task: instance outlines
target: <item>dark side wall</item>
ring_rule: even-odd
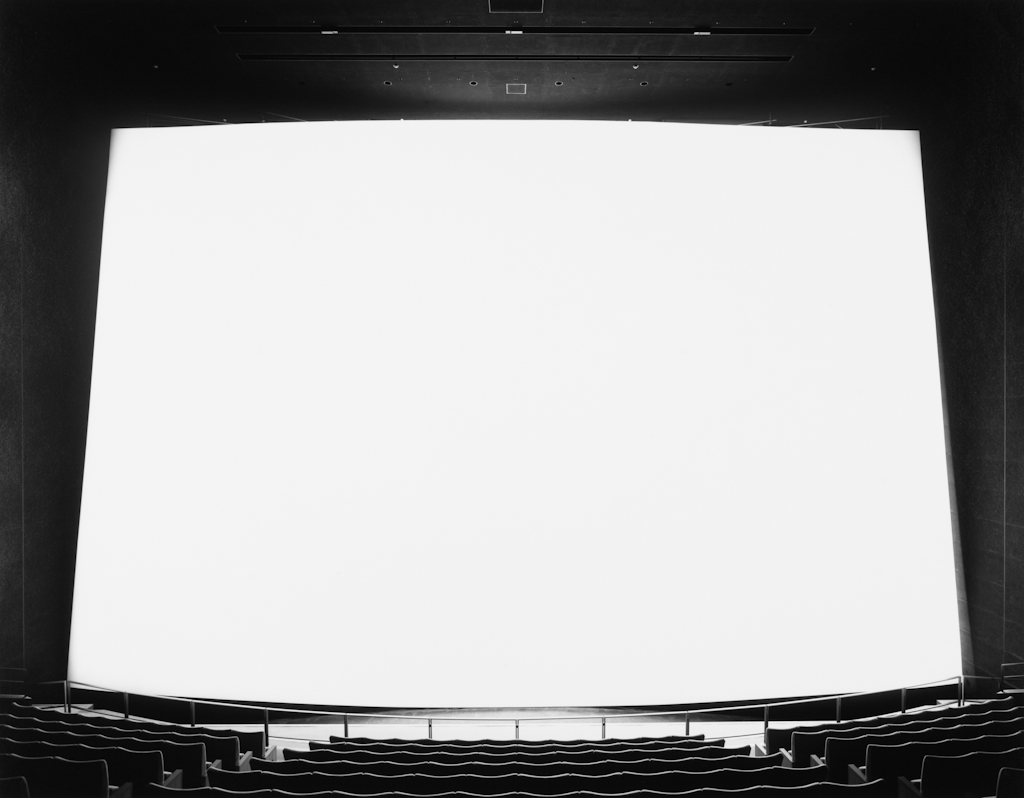
[[[42,681],[66,676],[78,520],[82,483],[109,128],[136,99],[115,68],[92,52],[117,40],[87,35],[90,25],[102,29],[103,17],[68,16],[73,4],[0,0],[0,669],[0,679]],[[937,42],[896,102],[913,111],[909,126],[922,129],[927,204],[956,501],[954,522],[965,673],[996,675],[1001,662],[1024,659],[1024,201],[1024,130],[1022,126],[1024,2],[943,2],[946,40]]]
[[[0,557],[0,664],[7,678],[23,673],[35,681],[65,677],[85,439],[109,129],[91,99],[96,90],[85,64],[76,70],[73,59],[54,58],[54,45],[44,17],[33,19],[27,4],[0,3],[0,258]]]
[[[1024,3],[977,4],[970,8],[973,23],[950,30],[940,49],[958,55],[930,62],[934,85],[923,114],[922,141],[929,232],[955,486],[960,555],[957,574],[965,674],[998,676],[1000,663],[1024,661],[1024,114]]]

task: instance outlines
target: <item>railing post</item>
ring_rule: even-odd
[[[264,707],[263,713],[264,727],[265,741],[265,745],[268,750],[270,746],[269,725],[269,709],[266,707]]]
[[[343,731],[343,735],[346,739],[349,735],[349,728],[348,717],[346,713],[343,717],[343,724],[344,722]]]
[[[842,722],[842,697],[837,695],[836,700],[836,723]]]
[[[766,704],[764,708],[764,718],[763,722],[764,728],[764,744],[767,751],[768,741],[769,719],[769,705]]]
[[[905,687],[901,689],[901,712],[906,714],[907,708],[907,690]]]
[[[123,692],[123,709],[125,719],[129,718],[129,698],[127,692]]]
[[[601,739],[606,739],[606,718],[602,716],[601,721]]]
[[[195,703],[194,699],[189,701],[190,717],[190,725],[195,728]]]
[[[432,719],[428,718],[428,739],[433,739],[432,734]]]
[[[518,740],[520,739],[519,722],[518,718],[515,721],[515,739]]]
[[[65,712],[70,714],[70,689],[69,682],[66,678],[64,681],[64,696]]]
[[[965,688],[964,676],[961,674],[958,678],[958,704],[963,707],[965,695]]]
[[[685,736],[690,736],[690,715],[689,710],[686,710],[684,715],[685,719]]]

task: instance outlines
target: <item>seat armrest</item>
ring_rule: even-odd
[[[766,749],[763,743],[754,743],[753,748],[753,756],[758,757],[763,757],[767,755]]]
[[[246,772],[251,771],[251,767],[250,763],[253,756],[253,751],[247,751],[240,757],[238,770],[241,772]]]
[[[128,782],[116,787],[112,786],[109,790],[109,798],[131,798],[132,794],[132,783]]]
[[[810,757],[810,763],[812,767],[820,766],[824,766],[826,764],[821,757],[813,753]]]
[[[920,798],[921,792],[919,788],[910,780],[903,776],[899,776],[897,781],[898,789],[898,798]]]
[[[222,760],[218,759],[211,762],[207,762],[207,770],[212,769],[224,770]]]
[[[169,773],[165,772],[165,778],[161,786],[163,786],[175,789],[183,789],[183,773],[182,769],[178,769]]]
[[[278,750],[276,745],[272,745],[267,747],[266,754],[264,758],[270,761],[278,761]]]
[[[863,784],[868,782],[865,770],[854,764],[848,765],[847,783],[851,785]]]
[[[782,755],[782,766],[785,767],[790,768],[794,767],[794,763],[792,755],[788,750],[779,748],[780,752]]]

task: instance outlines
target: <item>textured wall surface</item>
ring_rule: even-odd
[[[4,97],[0,114],[4,204],[0,249],[2,373],[0,431],[0,532],[4,537],[0,602],[3,666],[26,669],[32,680],[60,679],[65,675],[86,426],[93,331],[109,132],[89,98],[100,90],[86,63],[75,71],[70,60],[53,55],[69,42],[51,36],[50,19],[26,3],[5,4],[0,29],[0,72]]]
[[[237,18],[230,3],[220,3],[221,13],[200,11],[216,3],[77,3],[0,0],[0,669],[0,679],[26,671],[33,681],[65,676],[84,455],[109,128],[149,110],[194,108],[194,115],[218,118],[235,110],[231,81],[238,62],[226,60],[223,75],[190,67],[190,45],[159,35],[186,29],[188,12],[203,17],[195,28],[211,39],[212,23]],[[1024,166],[1024,128],[1022,124],[1024,3],[963,1],[907,5],[929,32],[877,25],[877,37],[834,56],[858,67],[885,61],[892,69],[875,90],[843,90],[843,63],[829,73],[778,86],[778,97],[804,108],[857,116],[873,103],[901,127],[921,127],[929,225],[956,499],[957,567],[965,671],[994,675],[1003,661],[1024,659]],[[754,93],[721,88],[714,101],[764,119],[764,102]],[[281,102],[301,93],[259,69],[251,74],[268,75],[266,92]],[[895,3],[834,5],[883,18]],[[686,118],[685,106],[651,107],[651,118]],[[590,95],[575,115],[602,115],[600,93]],[[446,114],[437,103],[408,109],[407,116]],[[114,23],[133,13],[133,35],[120,36]],[[791,2],[789,6],[811,19],[820,3]],[[758,3],[736,3],[731,8],[765,14]],[[145,17],[148,8],[163,8],[160,26]],[[258,84],[246,84],[249,101],[258,102]],[[391,100],[380,116],[395,115],[402,109]],[[835,26],[821,35],[839,41],[843,32]],[[423,24],[433,24],[435,13],[423,11]],[[167,63],[177,64],[176,79],[168,76]]]
[[[975,23],[947,41],[972,56],[943,66],[946,92],[935,92],[926,110],[926,123],[922,135],[930,238],[956,492],[961,550],[957,572],[966,673],[995,676],[1002,662],[1024,660],[1024,550],[1021,543],[1024,530],[1024,399],[1024,294],[1022,288],[1024,262],[1024,127],[1021,122],[1024,73],[1021,50],[1024,39],[1020,6],[1003,5],[979,10]]]
[[[21,678],[24,667],[24,609],[22,495],[22,328],[22,239],[25,227],[24,175],[28,168],[24,154],[24,142],[17,137],[13,111],[0,111],[0,680]],[[23,104],[17,68],[19,53],[10,33],[12,25],[8,6],[0,4],[0,95],[3,99],[2,107],[14,108]]]

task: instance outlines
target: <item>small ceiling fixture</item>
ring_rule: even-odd
[[[508,83],[506,86],[506,93],[510,95],[525,95],[527,92],[527,84],[523,83]]]

